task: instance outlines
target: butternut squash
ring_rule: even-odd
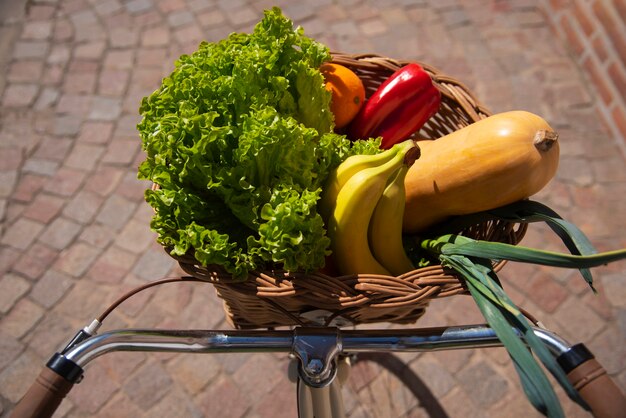
[[[403,229],[405,233],[419,233],[453,215],[462,215],[492,209],[529,197],[542,189],[555,175],[559,160],[558,135],[543,118],[526,111],[512,111],[496,114],[435,140],[420,141],[421,156],[410,169],[405,179],[406,199]]]

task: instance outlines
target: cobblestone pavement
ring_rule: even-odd
[[[561,164],[556,179],[537,197],[583,229],[600,250],[626,247],[626,168],[617,142],[600,123],[596,113],[597,96],[531,1],[425,0],[262,1],[230,0],[30,0],[26,11],[14,10],[4,18],[0,43],[0,103],[0,415],[6,416],[54,350],[123,291],[155,279],[181,273],[159,246],[149,228],[151,209],[142,201],[146,184],[136,180],[136,166],[143,157],[135,127],[140,99],[157,88],[179,54],[193,51],[201,40],[216,41],[235,31],[249,31],[266,7],[278,5],[310,35],[339,51],[373,52],[394,57],[422,60],[465,82],[492,111],[524,109],[543,115],[561,133]],[[130,354],[107,355],[89,365],[85,379],[72,393],[55,416],[62,417],[288,417],[295,416],[294,389],[285,376],[287,358],[277,354],[196,356]],[[594,270],[600,295],[594,296],[573,271],[508,264],[502,275],[507,290],[514,300],[564,337],[585,342],[622,386],[626,389],[626,299],[623,262]],[[506,353],[499,348],[401,356],[408,366],[422,378],[450,417],[538,417],[527,403]],[[226,327],[220,303],[208,285],[180,284],[145,292],[124,304],[106,321],[104,329],[133,326],[210,328]],[[470,298],[458,297],[434,302],[420,323],[428,326],[482,322]],[[533,226],[524,241],[525,245],[561,249],[548,230]],[[357,368],[358,389],[378,394],[385,383],[368,368]],[[588,416],[564,398],[567,417]],[[410,405],[404,416],[425,416],[420,406]]]

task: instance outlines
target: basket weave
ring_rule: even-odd
[[[338,318],[353,324],[381,322],[404,323],[413,323],[423,315],[431,299],[467,293],[462,283],[453,272],[438,265],[421,268],[397,277],[362,274],[333,277],[320,273],[291,273],[279,270],[250,272],[247,281],[234,282],[230,274],[215,266],[201,266],[191,253],[184,256],[173,256],[185,272],[193,276],[213,283],[218,295],[223,301],[227,319],[235,328],[260,328],[311,324],[311,314],[315,314],[316,324],[322,319],[327,323]],[[490,112],[480,104],[464,84],[426,64],[419,63],[430,75],[434,84],[442,93],[442,102],[439,110],[415,136],[421,138],[436,139],[488,116]],[[384,80],[401,67],[409,63],[373,54],[361,55],[349,55],[341,53],[333,53],[333,62],[349,67],[360,77],[366,87],[366,96],[370,96]],[[515,244],[519,243],[526,231],[526,225],[498,221],[489,221],[460,232],[471,238]]]

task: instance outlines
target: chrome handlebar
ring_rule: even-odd
[[[337,356],[365,352],[434,351],[466,348],[497,347],[502,345],[492,329],[485,325],[470,325],[432,328],[379,330],[346,330],[332,327],[316,328],[296,328],[292,330],[263,331],[170,330],[140,329],[116,330],[93,336],[66,349],[62,354],[65,358],[82,368],[93,359],[108,352],[125,351],[206,353],[229,352],[280,352],[293,353],[300,361],[300,374],[307,384],[314,386],[322,386],[328,383],[334,375],[333,369]],[[556,357],[570,349],[570,345],[555,334],[540,328],[534,328],[535,333]]]

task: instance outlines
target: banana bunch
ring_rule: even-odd
[[[335,263],[340,274],[376,274],[396,276],[415,269],[406,254],[402,242],[402,225],[405,203],[404,179],[409,168],[419,156],[419,149],[412,140],[406,140],[381,153],[374,155],[357,155],[349,157],[330,174],[319,205],[320,214],[326,221]]]

